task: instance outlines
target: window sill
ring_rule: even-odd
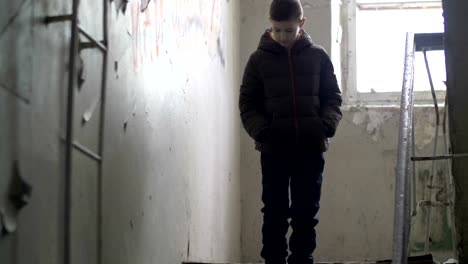
[[[393,103],[382,104],[366,103],[344,103],[341,108],[344,111],[352,111],[358,109],[366,108],[367,109],[400,109],[401,105],[397,102],[393,102]],[[430,109],[434,109],[435,108],[433,104],[419,103],[418,103],[413,106],[416,108],[422,109],[423,108]],[[446,106],[442,103],[438,104],[439,109],[442,109]]]
[[[389,92],[387,93],[362,93],[344,94],[344,100],[343,105],[353,107],[395,107],[400,108],[401,93],[397,92]],[[431,92],[427,91],[416,91],[414,94],[414,104],[417,108],[418,106],[425,107],[434,107],[433,99]],[[443,107],[445,102],[446,92],[444,91],[436,91],[436,96],[438,103],[438,107]]]

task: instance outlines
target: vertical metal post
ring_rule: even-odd
[[[65,189],[64,198],[64,257],[64,264],[71,264],[71,201],[72,196],[71,191],[72,153],[73,149],[73,139],[74,107],[74,91],[76,75],[76,55],[78,51],[78,29],[77,24],[79,0],[73,0],[72,9],[71,32],[71,40],[69,53],[68,86],[67,96],[66,131],[65,162],[65,168],[64,191]]]
[[[100,117],[99,140],[98,152],[102,159],[103,158],[104,138],[105,116],[106,97],[107,85],[107,77],[108,53],[109,49],[108,42],[108,0],[103,0],[103,43],[107,50],[103,52],[102,70],[101,89],[101,98]],[[102,200],[102,194],[103,162],[100,162],[98,169],[98,184],[97,188],[98,194],[97,200],[98,204],[97,225],[98,223],[97,230],[98,234],[97,235],[98,246],[97,253],[97,263],[103,263],[102,254],[103,246],[102,231],[103,233],[102,226],[103,219],[102,214],[103,207]]]
[[[411,217],[415,217],[417,214],[417,206],[418,206],[416,194],[416,182],[417,184],[416,173],[417,168],[416,166],[416,162],[412,162],[412,171],[411,176],[412,174],[411,183],[411,198],[412,204],[411,209],[412,209],[411,213]],[[415,127],[414,114],[414,106],[413,108],[413,112],[411,116],[412,117],[411,128],[411,152],[413,157],[417,156],[416,155],[415,146],[415,132],[414,125]]]
[[[396,176],[395,204],[394,223],[393,250],[393,264],[402,264],[407,263],[408,256],[409,224],[409,204],[408,185],[409,181],[407,175],[410,160],[409,149],[411,137],[410,133],[411,127],[411,113],[413,88],[414,70],[414,55],[415,51],[414,42],[414,33],[406,33],[405,65],[403,79],[400,114],[400,127],[398,149],[398,154]]]

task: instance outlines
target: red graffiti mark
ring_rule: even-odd
[[[138,42],[139,44],[139,39],[138,35],[140,31],[139,26],[139,18],[140,14],[139,5],[139,0],[136,4],[132,3],[131,7],[132,21],[132,34],[134,35],[133,48],[133,59],[134,69],[136,72],[138,68],[139,52],[139,47]]]
[[[154,8],[147,8],[142,14],[140,7],[142,2],[138,1],[132,2],[132,14],[133,48],[133,60],[135,72],[138,72],[141,64],[146,60],[153,62],[159,57],[160,45],[162,41],[164,17],[163,6],[163,0],[155,0],[149,3],[154,5]]]
[[[211,17],[211,22],[210,29],[212,33],[213,31],[213,26],[214,18],[215,10],[216,0],[213,0],[212,8]]]
[[[130,1],[131,7],[131,14],[133,46],[133,60],[135,72],[138,72],[140,67],[146,63],[153,63],[159,58],[161,48],[163,43],[171,45],[170,50],[174,48],[178,51],[187,52],[193,52],[205,48],[212,49],[214,40],[213,33],[219,31],[218,19],[220,18],[219,7],[220,0],[174,0],[164,3],[164,0],[156,0],[150,1],[144,12],[141,12],[141,0]],[[163,31],[168,29],[168,33]],[[165,7],[169,4],[169,8]]]
[[[157,36],[162,34],[162,26],[158,26],[158,25],[162,25],[163,22],[164,24],[163,9],[163,0],[159,0],[159,8],[157,3],[153,6],[155,6],[155,13],[157,24],[154,28],[155,30],[155,35]],[[155,43],[156,57],[159,57],[159,50],[160,42],[156,41]]]

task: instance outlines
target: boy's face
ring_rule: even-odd
[[[274,40],[284,47],[290,48],[297,38],[299,33],[300,29],[303,28],[305,21],[305,17],[299,21],[295,20],[287,21],[280,21],[270,20],[272,27],[272,36]]]

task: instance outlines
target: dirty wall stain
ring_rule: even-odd
[[[357,125],[365,124],[367,133],[372,136],[372,140],[375,142],[379,141],[382,137],[382,126],[395,114],[394,111],[385,111],[378,109],[369,109],[363,108],[365,109],[357,109],[353,110],[354,112],[353,119],[353,123]]]
[[[217,0],[153,0],[151,1],[143,0],[130,1],[131,19],[130,32],[133,38],[133,57],[134,71],[137,72],[147,64],[155,63],[161,54],[161,49],[172,52],[183,54],[206,51],[210,57],[219,56],[222,43],[220,41],[222,32],[221,23],[221,1]]]

